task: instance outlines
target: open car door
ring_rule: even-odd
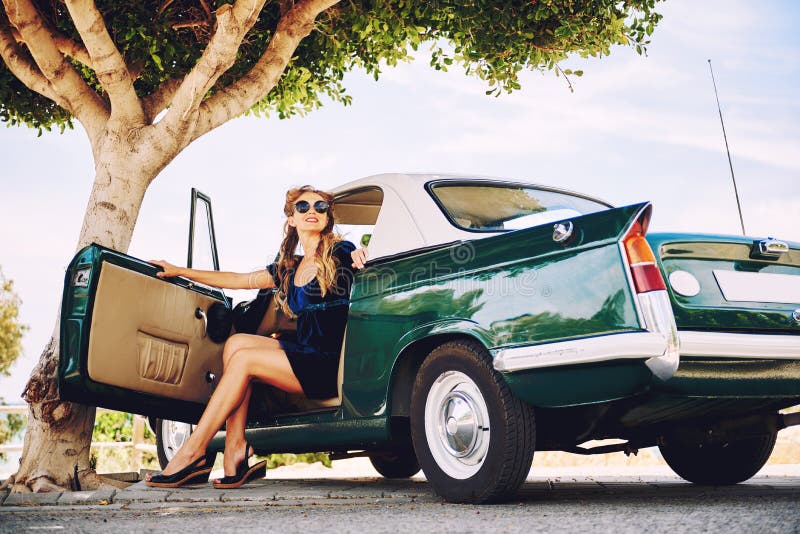
[[[182,278],[163,279],[156,277],[159,267],[93,243],[80,250],[70,263],[65,276],[60,329],[60,353],[58,374],[60,398],[69,401],[179,421],[196,422],[221,376],[223,340],[217,343],[207,333],[207,317],[212,306],[231,308],[223,292]],[[210,199],[193,188],[192,193],[188,256],[187,265],[191,267],[194,259],[196,222],[207,222],[210,254],[214,270],[219,268]]]

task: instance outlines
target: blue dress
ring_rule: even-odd
[[[338,396],[338,368],[349,307],[349,298],[354,274],[351,255],[356,246],[348,241],[340,241],[334,244],[332,253],[336,268],[335,282],[323,298],[316,277],[302,287],[294,284],[294,270],[278,273],[277,262],[266,267],[279,288],[283,276],[290,276],[287,297],[288,305],[297,317],[296,339],[278,338],[279,343],[287,355],[293,371],[300,383],[307,398],[324,399]]]

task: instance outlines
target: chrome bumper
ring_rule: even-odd
[[[505,372],[556,366],[592,363],[622,359],[636,359],[645,360],[660,357],[667,348],[663,336],[649,332],[631,332],[536,345],[531,345],[502,349],[495,352],[494,359],[494,369]]]
[[[681,355],[699,357],[740,358],[775,359],[795,359],[800,360],[800,332],[796,335],[735,333],[721,332],[681,331],[680,336]]]

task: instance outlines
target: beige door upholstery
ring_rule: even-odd
[[[283,332],[292,332],[296,331],[296,319],[287,316],[278,304],[274,293],[272,293],[270,302],[264,315],[256,331],[256,335],[269,336],[273,334]]]
[[[156,278],[133,272],[103,261],[93,309],[88,352],[88,374],[91,379],[100,383],[169,398],[206,403],[218,381],[222,370],[222,344],[216,344],[206,337],[203,320],[195,318],[195,309],[200,308],[206,310],[216,301],[209,297]],[[207,382],[206,377],[209,372],[216,376],[212,383]]]
[[[222,372],[222,344],[213,343],[205,334],[203,321],[194,317],[197,307],[207,310],[216,301],[209,297],[156,278],[133,272],[105,261],[102,267],[93,309],[87,363],[89,377],[99,383],[174,399],[207,403]],[[271,405],[280,411],[294,412],[339,406],[341,402],[344,350],[343,343],[338,370],[338,396],[330,399],[309,399],[301,394],[291,394],[269,387],[269,396],[274,398]],[[259,328],[259,333],[270,334],[294,329],[295,324],[271,306]],[[210,385],[205,379],[209,371],[217,378]]]

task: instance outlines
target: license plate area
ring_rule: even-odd
[[[713,274],[725,300],[729,302],[754,302],[771,303],[800,304],[800,276],[787,274],[742,272],[726,270],[720,270],[714,269]]]

